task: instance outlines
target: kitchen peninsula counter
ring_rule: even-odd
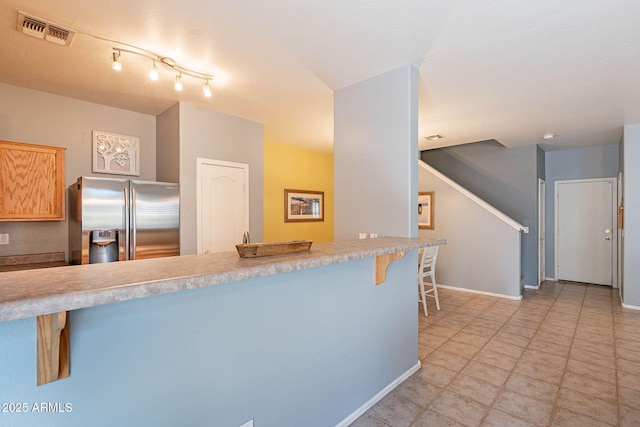
[[[442,244],[446,241],[408,238],[382,238],[313,244],[309,252],[254,258],[240,258],[236,252],[230,252],[0,273],[0,381],[6,402],[67,402],[73,410],[63,414],[0,414],[0,423],[21,426],[61,424],[68,426],[103,425],[216,425],[241,426],[251,419],[263,426],[303,425],[312,427],[347,426],[390,391],[420,368],[418,353],[418,309],[417,280],[418,248]]]
[[[383,238],[320,243],[314,243],[309,252],[254,258],[240,258],[236,252],[226,252],[100,264],[82,265],[24,271],[5,272],[0,274],[0,322],[89,307],[191,289],[299,270],[396,253],[432,246],[446,244],[444,240],[384,237]]]

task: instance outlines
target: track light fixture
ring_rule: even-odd
[[[209,81],[215,77],[210,74],[203,73],[180,66],[171,58],[161,56],[149,51],[134,46],[130,46],[134,49],[117,48],[113,47],[113,59],[112,68],[117,71],[122,70],[122,64],[120,60],[121,53],[126,53],[141,56],[150,59],[153,64],[149,74],[151,80],[159,80],[158,64],[177,73],[174,82],[174,87],[176,91],[183,91],[182,76],[184,75],[203,80],[202,87],[203,96],[208,97],[212,97],[212,92],[209,86]]]
[[[113,52],[113,59],[112,68],[116,71],[121,71],[122,69],[122,65],[119,58],[120,58],[120,52],[121,51],[117,50]]]
[[[157,81],[159,77],[159,75],[156,63],[154,60],[153,65],[149,73],[149,78],[153,81]]]
[[[203,96],[208,98],[212,96],[212,93],[207,80],[202,84],[202,88]]]

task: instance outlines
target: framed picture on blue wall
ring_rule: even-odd
[[[433,190],[429,192],[419,192],[418,199],[418,223],[419,229],[432,230],[434,229],[434,203],[435,195]]]

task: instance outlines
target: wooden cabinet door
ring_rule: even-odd
[[[0,221],[24,221],[65,220],[64,164],[64,148],[4,141],[0,141]]]

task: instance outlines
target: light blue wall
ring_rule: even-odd
[[[617,177],[619,170],[619,144],[607,144],[607,145],[552,151],[547,151],[545,155],[546,198],[545,203],[546,214],[545,223],[545,256],[546,276],[550,278],[555,278],[555,182],[559,180],[587,179],[596,178]]]
[[[69,378],[38,387],[36,381],[35,318],[0,323],[0,402],[34,402],[71,403],[71,413],[0,414],[0,425],[33,426],[214,426],[237,427],[253,418],[259,427],[334,426],[418,363],[416,287],[415,280],[416,250],[390,265],[386,282],[376,287],[373,282],[374,262],[373,258],[90,308],[70,312],[71,374]]]
[[[640,185],[640,140],[640,124],[624,126],[623,148],[624,152],[624,192],[623,196],[624,204],[623,273],[624,278],[623,301],[626,305],[640,307],[640,193],[638,189]]]
[[[334,95],[335,102],[334,141],[334,180],[335,184],[334,207],[334,240],[358,239],[358,232],[376,233],[382,236],[413,237],[417,236],[417,145],[417,101],[418,87],[417,68],[407,65],[338,91]]]
[[[537,241],[537,179],[539,175],[538,162],[538,147],[534,145],[521,147],[507,148],[494,141],[484,141],[475,143],[421,152],[421,159],[510,217],[530,229],[528,234],[522,234],[521,275],[525,277],[525,285],[537,285],[538,250]]]

